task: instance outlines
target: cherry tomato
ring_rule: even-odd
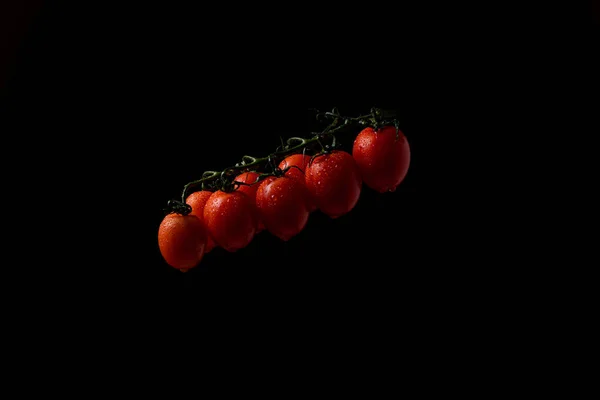
[[[278,177],[271,176],[264,179],[259,186],[256,196],[256,202],[259,215],[267,230],[284,241],[287,241],[303,230],[308,220],[309,214],[307,206],[307,191],[305,185],[294,179],[282,176]]]
[[[250,185],[239,185],[237,190],[246,194],[249,198],[253,206],[256,207],[256,193],[260,184],[256,182],[260,175],[258,173],[250,171],[238,175],[234,180],[238,182],[242,182]],[[257,218],[258,224],[257,229],[257,233],[263,231],[265,228],[260,218]]]
[[[403,181],[409,168],[411,154],[409,144],[405,135],[401,132],[398,133],[398,138],[396,141],[396,128],[392,126],[386,126],[376,131],[370,127],[363,129],[354,141],[352,154],[359,168],[363,180],[367,186],[381,193],[389,191],[394,191],[399,184]]]
[[[159,227],[158,236],[159,249],[165,261],[171,266],[184,272],[194,267],[200,262],[204,255],[207,242],[207,232],[204,225],[196,215],[183,215],[175,213],[170,213],[164,217]]]
[[[354,208],[358,201],[361,192],[362,182],[359,170],[352,156],[348,152],[337,150],[330,153],[316,156],[308,167],[306,173],[306,185],[313,198],[316,202],[318,208],[327,215],[333,218],[339,217],[347,213]]]
[[[192,211],[189,215],[195,215],[200,219],[203,224],[205,224],[204,219],[204,209],[207,201],[213,192],[204,190],[192,193],[186,198],[186,203],[192,207]],[[210,252],[216,245],[215,241],[207,231],[207,243],[205,253]]]
[[[284,170],[289,167],[290,167],[285,174],[287,177],[298,180],[303,184],[306,185],[306,179],[305,175],[306,169],[309,164],[311,157],[306,155],[300,154],[294,154],[289,156],[288,156],[283,160],[280,163],[278,167],[282,170]],[[308,206],[309,212],[314,212],[317,208],[316,204],[309,192],[308,195]]]
[[[217,244],[229,252],[234,252],[247,246],[252,240],[256,232],[256,211],[247,195],[239,191],[225,192],[220,190],[214,192],[207,201],[204,210],[204,220],[210,234]]]

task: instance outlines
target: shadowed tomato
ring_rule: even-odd
[[[205,224],[204,219],[204,211],[205,205],[209,198],[213,192],[204,190],[202,191],[194,192],[189,195],[186,200],[186,204],[190,205],[192,207],[192,211],[189,215],[195,215],[200,219],[203,224]],[[209,233],[207,236],[207,243],[205,253],[210,252],[216,245],[214,240]]]
[[[358,168],[352,156],[348,152],[336,150],[330,153],[317,156],[308,167],[306,173],[306,185],[312,197],[316,202],[317,207],[325,214],[333,218],[339,217],[347,213],[354,208],[358,201],[361,191],[362,182]]]
[[[267,230],[284,241],[287,241],[303,230],[308,220],[309,214],[307,207],[307,194],[306,187],[300,182],[294,179],[286,177],[275,177],[271,176],[266,178],[259,186],[256,196],[256,202],[259,215]]]
[[[184,272],[191,268],[195,267],[202,259],[204,254],[207,241],[207,233],[204,225],[196,215],[184,215],[172,213],[165,216],[159,227],[158,236],[159,249],[164,260],[171,266]]]
[[[386,126],[377,131],[370,127],[363,129],[354,141],[352,154],[359,168],[364,183],[369,187],[381,193],[389,191],[394,191],[399,184],[403,181],[407,174],[409,168],[411,155],[409,144],[404,134],[400,131],[396,140],[396,128],[391,126]]]
[[[280,163],[278,167],[282,170],[289,168],[285,174],[285,176],[299,181],[304,185],[306,185],[305,173],[310,161],[311,157],[306,155],[300,154],[294,154],[289,156],[288,156],[283,160]],[[307,206],[310,212],[315,211],[317,208],[316,204],[309,192],[307,198],[308,202]]]
[[[229,252],[234,252],[247,246],[252,240],[256,232],[256,209],[252,205],[247,195],[239,191],[225,192],[218,190],[211,195],[206,203],[204,210],[204,221],[209,232],[217,244]]]
[[[249,185],[239,185],[238,191],[246,194],[249,198],[251,202],[253,207],[256,207],[256,193],[260,184],[256,182],[260,175],[258,173],[250,171],[251,172],[245,172],[237,176],[233,181],[241,182]],[[257,228],[257,233],[263,231],[265,227],[260,218],[257,218],[258,225]]]

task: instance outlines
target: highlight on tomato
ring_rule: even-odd
[[[355,207],[360,197],[362,185],[362,181],[358,167],[354,159],[349,153],[339,150],[333,150],[332,152],[318,155],[314,158],[308,167],[306,173],[306,185],[319,210],[333,218],[337,218],[348,213]]]
[[[397,187],[405,178],[409,168],[411,156],[410,147],[406,136],[394,126],[386,126],[379,129],[368,127],[362,130],[356,138],[353,144],[352,154],[360,171],[364,184],[380,193],[395,191]]]
[[[256,233],[257,223],[256,211],[247,195],[239,191],[226,192],[221,190],[216,190],[209,198],[206,203],[204,210],[204,220],[209,233],[218,245],[229,252],[234,252],[247,246],[252,240]]]
[[[256,196],[256,203],[260,218],[268,231],[282,240],[287,241],[302,231],[307,223],[309,216],[309,211],[307,207],[307,190],[304,184],[295,179],[283,176],[280,177],[270,176],[263,180],[258,188]]]
[[[185,215],[173,212],[166,215],[163,219],[159,227],[158,234],[158,241],[160,253],[166,262],[172,267],[184,272],[197,266],[204,256],[207,242],[207,233],[204,225],[197,216],[189,214]]]

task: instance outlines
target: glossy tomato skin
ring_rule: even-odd
[[[229,252],[234,252],[247,246],[252,240],[256,232],[256,211],[247,196],[243,193],[238,191],[228,192],[219,191],[214,192],[209,198],[204,209],[204,220],[210,234],[218,245]]]
[[[192,207],[192,211],[189,215],[195,215],[200,219],[203,224],[205,224],[204,219],[204,209],[209,197],[212,195],[212,191],[203,191],[205,190],[192,193],[186,198],[186,203]],[[206,244],[205,254],[211,251],[216,245],[214,240],[207,230],[207,246]]]
[[[183,215],[175,213],[170,213],[164,217],[159,227],[158,236],[159,249],[165,261],[171,266],[184,272],[191,268],[195,267],[202,259],[205,251],[207,240],[207,232],[204,225],[196,215]]]
[[[249,171],[238,175],[233,181],[242,182],[250,185],[239,185],[237,191],[244,193],[248,196],[253,207],[256,207],[256,193],[258,189],[260,183],[256,183],[260,175],[255,172]],[[265,227],[260,218],[257,218],[257,233],[263,231]]]
[[[395,190],[398,185],[403,181],[407,174],[409,168],[411,156],[410,147],[407,139],[401,131],[398,134],[398,140],[396,140],[396,128],[391,126],[386,126],[377,131],[370,127],[363,129],[354,141],[352,154],[358,166],[365,184],[369,187],[381,193]]]
[[[362,186],[362,182],[359,170],[353,157],[345,151],[336,150],[330,153],[321,155],[314,158],[311,165],[307,168],[306,177],[306,184],[308,189],[320,210],[327,215],[333,218],[339,217],[347,213],[354,208],[357,203],[360,196]]]
[[[311,160],[311,156],[300,154],[294,154],[288,156],[280,162],[278,168],[282,170],[289,168],[286,172],[285,176],[299,181],[304,185],[306,185],[306,170]],[[308,201],[307,206],[310,212],[314,212],[317,208],[316,204],[309,192],[307,198]]]
[[[305,185],[298,181],[287,177],[275,177],[271,176],[266,178],[260,185],[257,192],[256,198],[259,215],[268,231],[283,241],[287,241],[302,231],[307,223],[309,216],[309,211],[307,207],[307,191]]]

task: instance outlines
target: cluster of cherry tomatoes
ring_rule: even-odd
[[[301,153],[287,155],[279,164],[275,173],[266,176],[256,171],[246,171],[236,175],[233,190],[202,190],[191,193],[185,200],[191,208],[190,214],[173,212],[166,215],[159,227],[158,238],[160,251],[165,261],[171,266],[184,272],[198,265],[205,255],[218,245],[230,253],[248,246],[256,234],[265,230],[286,242],[303,231],[311,212],[318,211],[335,218],[345,215],[353,209],[358,202],[363,184],[381,193],[392,191],[405,179],[410,163],[410,150],[408,142],[403,133],[391,125],[377,129],[369,127],[362,130],[354,140],[352,154],[341,150],[334,150],[311,156]]]

